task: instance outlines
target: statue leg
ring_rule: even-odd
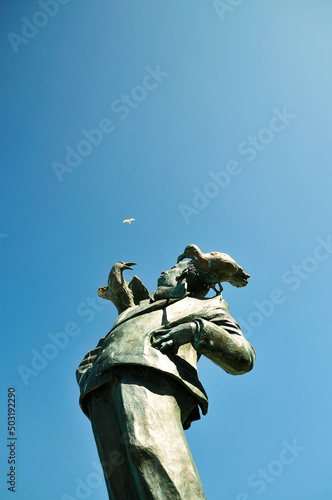
[[[108,384],[103,388],[103,398],[91,399],[90,414],[98,450],[103,449],[102,454],[99,450],[101,462],[113,452],[119,451],[118,465],[104,471],[111,499],[122,500],[171,500],[200,500],[205,499],[203,488],[183,430],[182,424],[196,405],[194,398],[182,385],[163,373],[153,370],[127,366],[118,370],[117,381],[114,385]],[[112,418],[108,417],[112,412]]]
[[[93,392],[90,396],[88,405],[90,418],[100,460],[103,470],[109,497],[110,500],[125,500],[129,499],[136,500],[140,499],[130,465],[126,457],[127,453],[125,442],[120,425],[114,394],[116,389],[116,385],[112,383],[108,383]]]

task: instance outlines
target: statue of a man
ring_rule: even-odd
[[[80,404],[83,411],[91,421],[100,459],[104,472],[110,500],[173,500],[178,499],[192,500],[205,499],[203,488],[184,433],[191,423],[207,413],[208,400],[197,374],[197,362],[202,354],[211,360],[229,374],[236,375],[247,373],[254,367],[255,351],[244,337],[239,326],[229,313],[228,305],[220,294],[212,298],[204,298],[210,288],[200,279],[191,261],[177,263],[171,270],[163,271],[158,281],[158,289],[137,305],[127,307],[118,317],[109,333],[100,340],[96,348],[87,354],[77,370],[77,378],[81,392]]]

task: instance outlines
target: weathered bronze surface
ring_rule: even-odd
[[[208,406],[207,395],[198,378],[197,361],[203,354],[228,373],[235,375],[244,374],[253,368],[255,357],[254,349],[245,339],[239,326],[229,313],[228,305],[218,291],[214,298],[204,298],[211,286],[227,280],[218,275],[211,276],[193,260],[178,262],[171,270],[163,271],[159,277],[157,290],[150,294],[136,275],[130,283],[125,282],[122,272],[135,264],[119,262],[112,267],[107,287],[98,288],[98,295],[112,301],[118,309],[119,315],[109,333],[99,341],[97,347],[88,353],[78,367],[77,378],[81,391],[80,404],[83,411],[91,421],[110,499],[121,500],[171,500],[175,499],[192,500],[205,499],[204,491],[184,433],[192,421],[200,419],[200,410],[205,416]],[[211,261],[213,270],[217,259],[226,254],[204,254]],[[241,282],[250,276],[242,272]],[[185,251],[178,260],[189,256]]]

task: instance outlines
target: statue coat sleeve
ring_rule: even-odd
[[[254,349],[243,335],[240,327],[236,321],[229,315],[227,303],[223,299],[224,312],[215,315],[210,318],[201,318],[201,339],[196,349],[199,354],[204,355],[228,373],[234,375],[240,375],[248,372],[253,368],[256,356]]]

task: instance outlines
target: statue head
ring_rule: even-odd
[[[203,298],[209,291],[209,286],[201,281],[195,268],[191,261],[187,261],[183,262],[179,262],[169,270],[163,271],[158,279],[158,289],[156,290],[154,298],[157,300],[164,298],[178,298],[187,296],[187,295],[199,298]]]

